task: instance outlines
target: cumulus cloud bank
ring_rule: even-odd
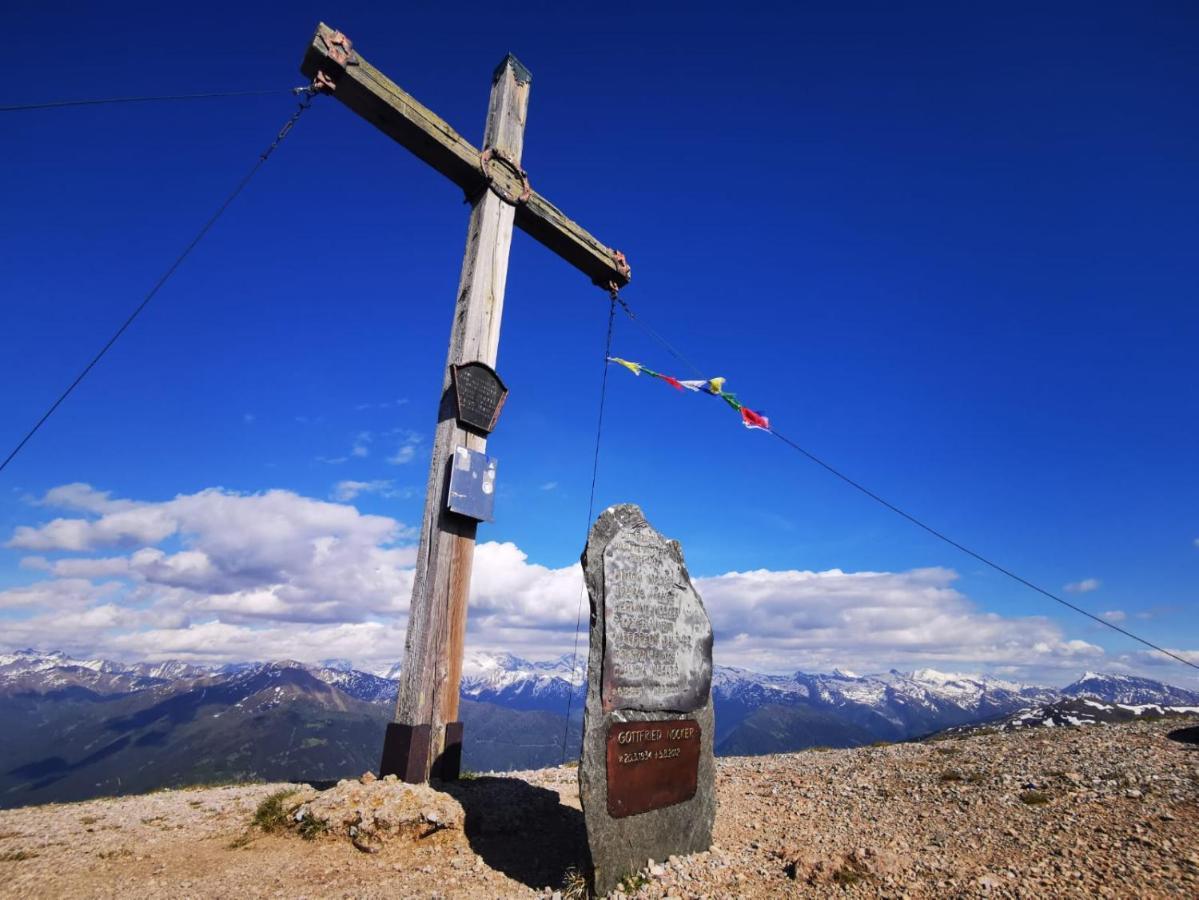
[[[360,668],[386,666],[401,655],[412,579],[413,531],[390,517],[362,514],[349,503],[324,501],[280,490],[245,495],[214,488],[156,503],[116,498],[83,483],[49,490],[35,505],[63,515],[15,529],[5,546],[21,552],[32,582],[0,591],[0,614],[7,644],[62,648],[75,653],[131,659],[179,658],[212,662],[287,657],[311,661],[335,656],[352,659]],[[954,587],[956,573],[942,567],[901,572],[785,571],[753,570],[695,579],[716,627],[716,661],[767,671],[825,671],[838,667],[867,671],[922,665],[1068,677],[1104,662],[1104,650],[1090,642],[1066,638],[1055,623],[1043,617],[1007,617],[982,610]],[[585,602],[579,565],[551,568],[533,562],[513,543],[488,542],[477,546],[467,641],[476,649],[502,650],[539,659],[570,651],[580,601]],[[333,494],[338,500],[386,490],[386,482],[341,482]]]

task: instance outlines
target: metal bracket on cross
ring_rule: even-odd
[[[486,147],[480,155],[480,169],[488,189],[505,202],[513,206],[527,203],[532,194],[532,188],[526,171],[500,149]]]

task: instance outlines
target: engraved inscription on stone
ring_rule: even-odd
[[[712,633],[710,623],[682,566],[681,559],[664,538],[647,525],[643,528],[623,530],[614,537],[603,553],[604,598],[607,627],[605,638],[603,708],[690,712],[705,704],[710,690]]]
[[[607,508],[591,528],[582,561],[590,603],[589,657],[579,789],[591,860],[589,875],[591,896],[606,896],[649,858],[660,859],[709,849],[715,814],[714,716],[710,690],[712,675],[712,630],[702,601],[688,578],[681,545],[656,533],[636,504],[621,504]]]
[[[452,367],[452,376],[458,413],[457,418],[462,425],[484,433],[490,433],[494,428],[508,392],[501,379],[491,367],[481,362],[470,362]]]
[[[701,746],[701,728],[695,719],[673,719],[612,724],[609,728],[607,742],[607,808],[610,816],[617,819],[688,801],[696,794]]]

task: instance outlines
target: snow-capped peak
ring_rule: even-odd
[[[910,673],[909,677],[914,681],[935,684],[947,684],[965,681],[977,681],[979,676],[949,673],[945,673],[932,668],[923,668]]]

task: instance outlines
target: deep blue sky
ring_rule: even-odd
[[[564,4],[290,4],[275,5],[27,5],[6,14],[25,59],[0,88],[0,104],[78,97],[290,87],[318,19],[346,31],[362,54],[477,144],[493,66],[510,50],[534,73],[524,160],[534,187],[631,260],[635,279],[624,295],[642,317],[787,434],[915,514],[1052,590],[1088,578],[1102,585],[1074,599],[1094,612],[1125,611],[1126,624],[1173,648],[1199,648],[1199,428],[1197,271],[1199,14],[1191,4],[1008,4],[982,12],[975,4],[750,4],[603,4],[583,13]],[[338,481],[389,479],[409,496],[360,495],[358,508],[416,522],[467,217],[459,190],[328,97],[318,99],[281,150],[116,348],[0,478],[0,534],[50,517],[23,499],[76,480],[133,500],[160,500],[214,486],[247,493],[276,487],[326,499]],[[275,134],[295,103],[284,96],[5,114],[0,132],[0,184],[7,211],[0,234],[0,450],[7,451],[127,313]],[[901,571],[930,565],[956,569],[971,600],[1006,617],[1047,613],[1070,635],[1119,651],[1132,648],[963,557],[842,485],[765,434],[745,431],[723,404],[612,370],[597,502],[638,501],[701,575],[760,568]],[[498,368],[513,392],[489,449],[501,461],[498,517],[479,537],[518,543],[534,562],[556,567],[577,559],[583,536],[607,299],[581,275],[519,232],[513,247]],[[621,319],[614,352],[687,378],[665,351]],[[16,550],[0,551],[0,587],[31,581]],[[423,439],[409,465],[386,463],[410,433]],[[349,453],[359,432],[371,432],[369,455],[327,464]]]

